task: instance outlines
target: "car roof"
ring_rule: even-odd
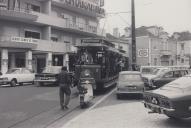
[[[122,71],[118,74],[122,75],[127,74],[141,74],[141,72],[137,71]]]
[[[170,69],[165,71],[163,72],[165,73],[173,71],[189,71],[191,69]]]
[[[52,67],[55,68],[61,68],[63,66],[48,66],[44,68],[50,67],[51,69]]]
[[[10,68],[13,69],[20,69],[18,70],[24,69],[28,69],[26,68]]]

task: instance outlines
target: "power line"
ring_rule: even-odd
[[[127,24],[130,26],[130,25],[121,15],[117,14],[121,19],[122,20]]]

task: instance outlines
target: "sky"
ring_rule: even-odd
[[[136,27],[145,26],[152,26],[154,25],[163,27],[165,31],[167,31],[170,35],[174,32],[189,31],[191,32],[191,0],[134,0],[135,2],[135,21]],[[101,29],[106,29],[106,32],[113,33],[113,28],[118,27],[122,35],[124,32],[124,28],[131,25],[131,0],[105,0],[105,5],[104,7],[106,11],[106,17],[102,19],[101,20],[100,25]],[[125,13],[121,13],[115,14],[115,12],[127,12]]]

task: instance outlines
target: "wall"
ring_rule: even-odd
[[[149,56],[147,57],[139,57],[138,54],[138,50],[143,49],[149,49],[149,37],[148,36],[145,36],[141,37],[136,37],[136,45],[137,59],[137,64],[139,65],[143,65],[141,66],[146,65],[148,65],[149,61]]]

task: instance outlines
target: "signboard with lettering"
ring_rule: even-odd
[[[0,7],[7,7],[8,1],[6,0],[0,0]]]
[[[102,5],[103,7],[104,2],[103,2],[104,0],[99,1],[101,0],[62,0],[62,1],[64,4],[78,8],[79,8],[89,11],[94,12],[100,14],[105,14],[105,10],[99,6]]]
[[[11,37],[11,41],[14,42],[18,42],[29,43],[33,43],[39,41],[36,39],[31,38],[17,37]]]
[[[149,50],[147,49],[138,49],[138,57],[148,57],[149,54]]]

